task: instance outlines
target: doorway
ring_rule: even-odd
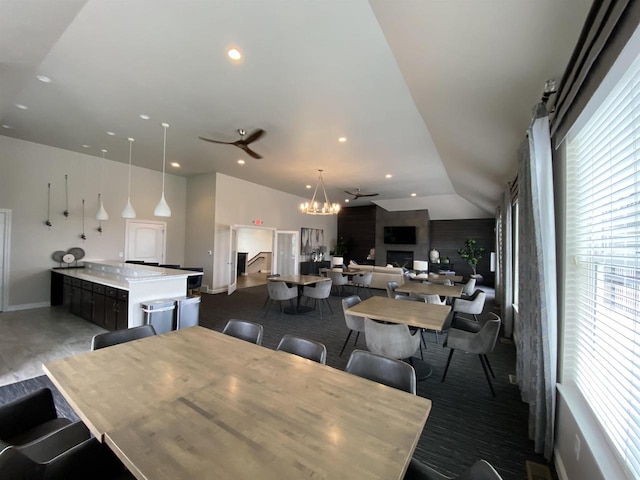
[[[11,210],[5,209],[0,209],[0,312],[5,311],[8,306],[9,264],[10,224],[11,226]]]
[[[163,264],[166,252],[166,222],[159,221],[137,220],[127,220],[125,238],[125,260],[132,260]]]

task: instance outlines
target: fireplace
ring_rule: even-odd
[[[414,255],[413,251],[403,251],[387,250],[386,264],[390,264],[394,266],[405,267],[411,269],[413,264]]]

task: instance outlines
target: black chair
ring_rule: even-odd
[[[194,291],[199,291],[202,284],[203,275],[195,275],[187,277],[187,290],[189,295],[193,294]],[[181,270],[193,271],[200,272],[204,272],[204,267],[182,267]]]
[[[143,265],[150,266],[159,266],[159,262],[143,262]]]
[[[95,335],[92,339],[91,350],[95,350],[144,338],[151,336],[156,335],[156,331],[152,325],[141,325],[143,326],[134,327]]]
[[[176,264],[160,264],[157,266],[165,268],[177,269],[180,269],[180,265]]]
[[[128,260],[124,263],[135,264],[142,265],[146,263],[143,261],[132,260]]]
[[[351,355],[345,369],[346,372],[416,395],[416,378],[415,371],[412,366],[404,362],[361,350],[354,350]]]
[[[232,319],[227,322],[222,333],[259,345],[261,345],[264,330],[262,325],[252,322],[242,320]]]
[[[303,357],[317,362],[322,364],[326,364],[327,351],[325,345],[319,342],[286,334],[281,340],[276,350],[283,351]]]
[[[438,472],[419,461],[412,457],[412,459],[403,480],[502,480],[502,478],[490,464],[484,460],[480,460],[475,463],[468,469],[460,475],[456,477],[452,477],[446,476]]]

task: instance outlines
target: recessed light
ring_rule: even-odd
[[[227,54],[231,59],[236,60],[236,61],[241,59],[242,57],[242,55],[240,51],[234,48],[233,48],[229,50]]]
[[[346,202],[344,203],[349,203],[350,201],[348,198],[344,200]]]
[[[347,141],[347,138],[345,137],[339,137],[338,140],[339,142],[343,143]]]
[[[180,163],[176,162],[171,162],[170,165],[177,168],[181,166]]]
[[[411,193],[411,197],[416,197],[416,193]]]
[[[307,190],[308,189],[311,189],[313,187],[310,185],[306,185]]]
[[[117,134],[113,133],[115,132],[107,131],[107,134],[110,136],[114,136]]]
[[[107,153],[109,151],[105,149],[101,149],[102,154],[103,153]]]
[[[90,148],[90,146],[86,144],[83,144],[82,147],[85,148]]]
[[[7,124],[3,124],[2,127],[2,128],[7,129],[12,129],[12,126]]]
[[[44,75],[36,75],[36,79],[44,83],[51,83],[51,79],[48,77]]]
[[[392,178],[392,175],[391,174],[387,174],[386,173],[385,178]]]
[[[139,117],[144,120],[149,120],[150,118],[150,116],[146,114],[139,114]]]
[[[16,104],[15,106],[19,109],[23,110],[27,110],[29,108],[26,105],[22,104]]]
[[[241,159],[240,158],[237,162],[238,164],[243,165],[245,164],[245,160]]]

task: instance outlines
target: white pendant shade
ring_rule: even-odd
[[[109,216],[104,206],[103,202],[101,198],[101,194],[98,195],[99,199],[99,208],[96,214],[96,219],[102,221],[109,220]]]
[[[171,210],[165,199],[164,192],[163,192],[160,200],[154,210],[154,214],[155,216],[166,217],[170,217],[171,215]]]
[[[165,179],[166,157],[166,139],[167,129],[170,125],[166,123],[161,123],[164,130],[163,153],[163,162],[162,185],[162,194],[161,198],[154,211],[154,216],[167,217],[171,217],[171,211],[165,199],[164,190],[165,192]]]
[[[128,186],[128,196],[127,203],[122,212],[121,215],[122,218],[136,218],[136,213],[131,203],[130,195],[131,191],[131,172],[132,150],[132,145],[135,139],[131,138],[127,138],[130,143],[129,154]]]

